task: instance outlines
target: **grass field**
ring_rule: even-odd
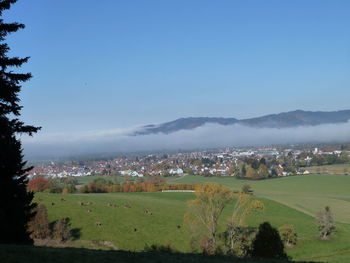
[[[213,177],[187,176],[180,178],[169,178],[168,183],[193,183],[214,182],[226,185],[236,190],[240,190],[244,184],[248,184],[252,186],[255,196],[262,197],[281,203],[310,215],[314,216],[327,205],[330,206],[335,216],[336,221],[350,224],[350,176],[322,175],[297,176],[280,178],[267,180],[253,181],[242,180],[231,177]]]
[[[117,193],[113,194],[79,194],[69,195],[47,194],[37,194],[35,198],[48,206],[50,221],[63,217],[70,217],[72,221],[72,227],[80,229],[81,233],[80,239],[70,244],[77,247],[96,248],[95,244],[102,243],[96,241],[108,241],[113,243],[113,247],[118,249],[136,251],[142,250],[146,244],[160,244],[165,245],[170,244],[181,252],[190,252],[189,237],[183,222],[183,216],[186,211],[187,201],[194,198],[193,193]],[[286,224],[293,224],[296,228],[300,238],[299,243],[295,248],[288,250],[288,254],[296,260],[319,261],[337,263],[350,261],[349,244],[350,224],[338,224],[338,231],[330,241],[319,241],[317,235],[317,228],[313,217],[284,205],[260,196],[266,207],[265,211],[256,213],[248,219],[250,225],[255,226],[264,221],[268,221],[276,227]],[[225,209],[220,221],[220,227],[222,231],[230,217],[234,200]],[[81,206],[78,202],[93,202],[88,206]],[[108,203],[119,204],[119,208],[109,207]],[[152,210],[153,215],[145,214],[144,209]],[[95,225],[96,220],[103,224],[99,227]],[[132,208],[123,208],[127,204]],[[67,201],[60,201],[62,197]],[[91,213],[86,211],[92,209]]]
[[[118,176],[85,176],[81,177],[77,177],[79,185],[80,184],[84,184],[92,182],[96,179],[102,179],[113,182],[117,183],[126,181],[125,180],[124,177]]]
[[[306,169],[312,173],[323,174],[339,175],[350,174],[350,164],[335,164],[333,165],[329,165],[317,166],[309,167]]]

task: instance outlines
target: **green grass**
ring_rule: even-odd
[[[48,194],[37,194],[35,198],[40,198],[48,208],[51,221],[63,217],[70,217],[72,221],[72,228],[81,228],[81,235],[80,240],[74,242],[73,246],[90,248],[94,248],[92,240],[103,240],[112,242],[117,248],[122,250],[141,251],[146,244],[171,245],[181,252],[190,252],[189,237],[183,222],[183,217],[187,207],[187,201],[194,198],[194,193],[116,193],[114,194],[82,194],[70,195]],[[330,241],[319,241],[317,235],[317,229],[314,218],[308,215],[287,206],[265,198],[258,198],[263,201],[266,207],[265,211],[253,214],[248,221],[249,225],[257,226],[264,221],[269,221],[273,226],[278,227],[285,224],[293,224],[299,235],[299,244],[286,252],[296,260],[303,260],[328,261],[333,263],[350,261],[350,254],[343,252],[349,250],[350,228],[349,224],[337,224],[338,231]],[[220,230],[223,230],[230,217],[234,202],[233,200],[225,209],[220,220]],[[108,202],[119,204],[120,208],[108,207]],[[93,203],[88,206],[80,206],[79,201]],[[144,208],[152,211],[153,215],[144,214]],[[95,226],[95,221],[101,221],[102,227]],[[122,208],[126,204],[132,208]],[[341,257],[341,261],[336,261],[336,257]],[[87,209],[92,209],[91,213],[87,213]],[[67,201],[60,201],[62,197]],[[56,204],[51,205],[52,201]],[[181,228],[177,229],[179,224]]]
[[[186,200],[193,198],[193,195],[187,194],[178,195],[172,193],[168,194],[160,193],[119,193],[117,194],[87,194],[67,195],[43,194],[37,194],[36,197],[41,198],[43,203],[48,207],[50,219],[52,221],[60,217],[68,217],[72,218],[73,227],[82,229],[82,234],[81,239],[86,240],[105,240],[113,242],[119,249],[130,250],[140,250],[144,248],[145,244],[173,244],[179,249],[183,251],[188,251],[188,243],[184,244],[183,240],[187,240],[188,236],[183,228],[178,229],[177,226],[182,224],[184,215],[186,208]],[[93,204],[89,206],[80,206],[79,201],[84,202],[92,202]],[[118,204],[120,208],[109,207],[108,203]],[[145,214],[145,209],[152,211],[153,215]],[[94,226],[97,221],[102,223],[101,227]],[[124,208],[123,205],[130,205],[132,208]],[[93,211],[90,213],[86,212],[89,208]],[[67,201],[59,201],[63,197]],[[55,205],[50,205],[53,201]]]
[[[350,223],[350,176],[320,175],[309,175],[307,176],[297,176],[256,181],[246,180],[242,180],[230,177],[214,177],[186,176],[180,179],[174,178],[167,179],[169,183],[193,183],[214,182],[229,186],[236,190],[240,190],[243,185],[247,184],[251,185],[256,196],[270,199],[298,210],[310,215],[314,216],[326,206],[330,206],[335,216],[336,221],[344,223]]]

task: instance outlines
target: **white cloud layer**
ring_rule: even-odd
[[[253,128],[240,125],[221,126],[221,125],[210,124],[191,130],[184,130],[169,134],[157,134],[137,136],[128,136],[134,129],[97,131],[76,133],[42,133],[38,134],[33,137],[23,137],[22,140],[26,155],[30,157],[39,156],[43,158],[48,157],[71,156],[85,154],[117,153],[143,151],[152,151],[207,148],[224,147],[254,146],[259,145],[307,143],[336,142],[341,142],[350,141],[350,122],[338,124],[327,124],[316,126],[277,129],[275,128]]]

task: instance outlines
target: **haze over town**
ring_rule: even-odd
[[[350,123],[343,123],[339,124],[325,124],[316,126],[278,129],[276,128],[255,128],[238,125],[225,126],[210,124],[190,130],[183,130],[170,134],[156,134],[136,136],[128,135],[136,129],[114,130],[68,133],[59,133],[45,134],[23,138],[26,152],[30,158],[70,156],[88,154],[125,153],[146,151],[150,152],[157,151],[202,149],[209,148],[250,146],[280,144],[336,142],[345,142],[350,140]]]

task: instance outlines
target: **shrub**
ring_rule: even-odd
[[[200,246],[204,254],[209,255],[211,255],[215,253],[215,244],[213,239],[206,236],[204,236],[200,241]]]
[[[74,185],[66,185],[62,190],[62,194],[66,194],[75,193],[76,191],[76,189]]]
[[[251,256],[254,258],[281,258],[279,259],[288,258],[284,251],[284,246],[280,236],[277,230],[271,226],[269,222],[263,222],[259,227],[258,233],[252,243]]]
[[[71,226],[70,219],[68,218],[61,218],[54,223],[53,228],[52,235],[53,239],[55,239],[59,241],[64,242],[70,239],[71,239],[72,236],[70,228]]]
[[[36,207],[35,211],[35,215],[29,223],[28,225],[28,229],[31,234],[31,238],[36,239],[45,239],[49,237],[50,237],[50,233],[48,217],[47,210],[45,206],[46,205],[40,204]]]
[[[242,193],[249,194],[253,192],[251,186],[248,184],[244,184],[242,187]]]
[[[228,254],[234,255],[239,257],[244,258],[249,256],[250,249],[257,230],[256,229],[256,228],[241,226],[236,226],[233,224],[229,224],[225,233],[224,234],[226,245],[228,252]]]
[[[63,188],[62,193],[63,194],[68,194],[69,192],[68,188]]]
[[[286,247],[292,247],[296,245],[297,243],[297,233],[296,233],[293,225],[284,225],[279,228],[279,233],[280,231],[281,238],[284,243]]]

